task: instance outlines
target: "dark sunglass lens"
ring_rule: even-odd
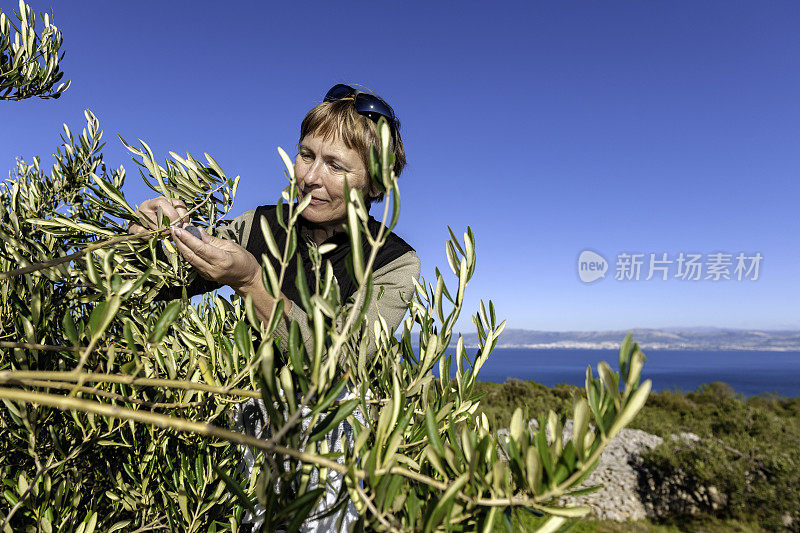
[[[367,117],[372,120],[372,121],[377,123],[378,121],[383,115],[373,112],[368,111],[366,112],[359,112],[359,115],[360,114]]]
[[[328,91],[325,96],[324,101],[327,102],[334,101],[351,96],[355,91],[353,88],[345,84],[337,84]]]
[[[373,120],[377,122],[378,116],[375,115],[384,116],[393,125],[395,121],[394,113],[388,105],[378,98],[367,93],[360,93],[355,97],[354,105],[356,109],[360,114],[368,116]]]

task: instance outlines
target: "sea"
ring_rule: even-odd
[[[651,378],[654,391],[671,390],[687,392],[712,382],[724,382],[743,395],[775,394],[788,397],[800,397],[800,352],[758,351],[645,350],[647,360],[642,371],[642,380]],[[554,386],[561,383],[584,386],[587,366],[591,365],[596,376],[596,364],[603,359],[618,371],[618,351],[597,349],[551,349],[495,348],[480,371],[478,380],[502,383],[509,379],[532,380],[547,386]],[[475,351],[473,347],[467,351],[473,358]]]

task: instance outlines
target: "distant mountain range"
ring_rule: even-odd
[[[556,332],[506,328],[500,336],[497,347],[547,349],[561,348],[576,349],[617,349],[627,333],[632,332],[634,340],[644,349],[689,350],[758,350],[781,351],[800,351],[800,331],[781,331],[704,328],[636,329],[626,331],[584,331]],[[474,332],[464,335],[465,344],[469,346],[477,346],[477,336]]]

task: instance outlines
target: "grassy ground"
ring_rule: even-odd
[[[618,522],[589,520],[581,520],[574,522],[568,531],[572,533],[682,533],[686,532],[721,533],[759,533],[765,530],[756,524],[746,523],[740,521],[709,518],[700,518],[693,521],[685,521],[680,524],[661,524],[648,521],[626,522],[622,523]],[[512,532],[528,532],[533,531],[542,523],[538,519],[524,515],[520,515],[510,518]],[[505,526],[499,524],[493,529],[497,533],[508,531]]]
[[[666,438],[665,443],[646,456],[646,462],[652,469],[654,480],[680,476],[685,489],[690,492],[701,486],[715,486],[728,502],[718,510],[704,509],[699,516],[672,516],[669,523],[637,523],[623,524],[589,521],[577,523],[571,531],[784,531],[786,519],[793,519],[790,530],[798,530],[800,522],[800,399],[773,396],[743,397],[723,383],[713,383],[692,392],[666,391],[652,394],[642,411],[630,426]],[[550,409],[570,415],[574,396],[582,390],[569,384],[551,388],[529,381],[511,380],[503,384],[479,383],[479,391],[485,393],[481,408],[495,428],[506,427],[515,408],[521,406],[528,409],[529,417],[539,417]],[[692,432],[703,438],[701,445],[691,446],[668,437],[682,432]],[[533,517],[514,518],[514,531],[531,531],[534,527]]]

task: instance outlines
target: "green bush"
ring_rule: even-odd
[[[800,524],[800,400],[770,396],[743,397],[735,394],[726,384],[714,383],[684,395],[673,392],[654,394],[633,427],[638,427],[665,437],[665,443],[644,456],[646,469],[661,480],[672,480],[676,489],[692,494],[703,488],[716,487],[726,504],[711,508],[707,505],[700,505],[702,513],[716,518],[753,521],[770,530],[779,530],[791,524],[796,530]],[[697,443],[669,438],[670,434],[690,431],[703,439]],[[685,512],[669,519],[677,522],[695,519]]]
[[[709,520],[723,530],[738,522],[745,530],[751,527],[780,530],[790,523],[797,530],[800,520],[800,399],[766,395],[744,398],[725,383],[715,382],[690,392],[667,390],[651,394],[648,401],[630,427],[658,435],[665,439],[663,444],[645,455],[643,467],[656,486],[660,485],[689,494],[701,493],[692,506],[674,510],[674,514],[662,520],[666,524],[705,529]],[[581,390],[577,387],[563,384],[551,389],[531,381],[509,380],[503,384],[479,383],[478,391],[484,394],[480,408],[488,417],[494,428],[508,427],[511,413],[516,406],[526,406],[534,417],[550,408],[568,412],[569,399]],[[712,506],[704,493],[710,486],[715,488],[724,504]],[[671,438],[682,433],[694,433],[701,438],[700,442]],[[654,497],[646,479],[640,489],[644,499]]]
[[[558,412],[567,413],[571,416],[571,410],[575,398],[580,396],[582,390],[578,387],[565,384],[561,384],[553,388],[549,388],[533,381],[510,378],[503,384],[481,382],[477,384],[476,391],[483,395],[478,412],[487,415],[491,429],[509,428],[511,414],[519,407],[525,409],[531,417],[535,418],[551,410]]]

